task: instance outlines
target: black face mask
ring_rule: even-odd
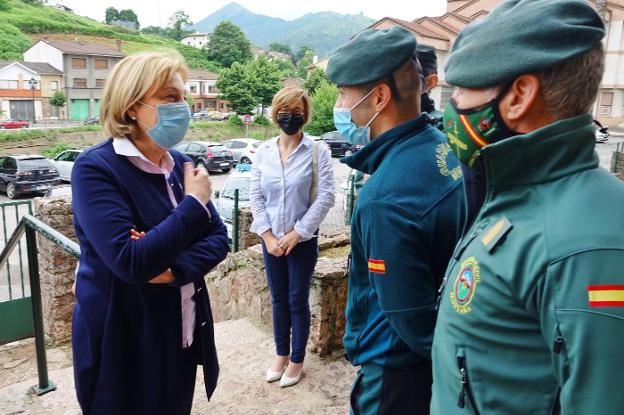
[[[293,135],[299,131],[303,126],[305,122],[305,117],[301,114],[297,114],[291,112],[287,113],[282,113],[278,114],[278,123],[281,129],[285,134],[289,135]]]

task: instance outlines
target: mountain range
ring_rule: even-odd
[[[333,12],[321,12],[307,14],[297,19],[290,21],[254,13],[239,4],[232,2],[192,26],[193,29],[199,32],[211,32],[221,21],[228,20],[239,26],[254,46],[266,49],[273,42],[288,44],[295,53],[300,46],[306,45],[314,49],[319,56],[326,56],[345,43],[354,35],[371,25],[375,20],[359,14],[355,15],[346,15]]]

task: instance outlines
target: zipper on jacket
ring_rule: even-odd
[[[564,341],[560,331],[558,327],[557,329],[557,335],[554,341],[553,350],[556,354],[560,353],[564,345]]]
[[[466,397],[467,397],[473,410],[476,415],[480,415],[476,405],[470,384],[466,366],[466,360],[464,354],[460,352],[457,357],[457,361],[459,370],[462,387],[459,395],[458,404],[457,404],[459,408],[465,408],[466,401]]]

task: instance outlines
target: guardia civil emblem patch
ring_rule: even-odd
[[[478,260],[474,257],[470,257],[461,263],[460,272],[459,272],[454,283],[452,290],[450,290],[450,298],[452,306],[458,313],[463,314],[469,313],[471,309],[470,305],[475,295],[477,286],[480,281],[480,274]]]
[[[493,124],[492,125],[492,121],[488,118],[483,118],[479,123],[479,127],[478,127],[481,132],[483,132],[491,128]]]

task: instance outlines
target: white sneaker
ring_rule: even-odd
[[[270,383],[281,379],[285,371],[286,367],[285,365],[284,367],[281,371],[275,372],[271,370],[271,368],[268,369],[266,375],[266,381]]]
[[[295,377],[291,378],[285,375],[285,372],[283,375],[280,380],[280,387],[283,388],[293,386],[297,384],[301,379],[303,372],[303,368]]]

